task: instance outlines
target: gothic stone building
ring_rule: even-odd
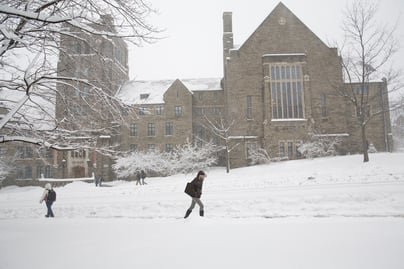
[[[180,79],[168,81],[127,81],[127,46],[120,40],[109,40],[84,36],[90,40],[88,44],[65,39],[61,44],[69,49],[66,54],[61,54],[58,67],[61,72],[75,72],[78,76],[92,80],[111,89],[111,93],[116,92],[118,97],[137,111],[136,115],[127,115],[127,125],[121,126],[118,140],[122,151],[147,150],[171,151],[178,145],[191,141],[202,146],[205,141],[213,141],[218,144],[223,143],[204,125],[204,119],[234,121],[229,133],[230,142],[236,146],[230,155],[231,168],[249,165],[249,149],[265,149],[271,157],[294,159],[302,157],[297,150],[298,145],[316,136],[343,139],[342,153],[355,153],[361,150],[360,132],[356,120],[356,112],[351,104],[337,94],[335,88],[345,86],[358,86],[344,84],[339,56],[336,48],[330,48],[321,40],[283,4],[279,3],[271,13],[241,46],[234,46],[233,41],[232,12],[223,12],[223,78],[211,79]],[[387,87],[384,81],[370,83],[366,89],[371,97],[370,111],[385,111],[370,121],[367,130],[368,141],[374,145],[378,151],[392,151],[392,143]],[[114,178],[111,166],[112,160],[87,151],[59,154],[54,161],[58,164],[65,163],[65,177],[86,176],[91,174],[91,167],[108,179]],[[78,93],[73,89],[63,89],[67,95],[79,96],[87,93],[88,89],[83,88]],[[102,59],[90,52],[93,45],[104,53]],[[80,111],[80,101],[70,103],[73,109]],[[59,107],[57,117],[67,116],[60,114],[65,110]],[[105,143],[111,143],[111,138],[105,137]]]
[[[232,130],[232,136],[249,138],[239,141],[246,146],[237,148],[231,157],[232,166],[243,166],[248,164],[247,148],[265,148],[271,156],[287,156],[292,159],[301,157],[296,149],[299,144],[310,139],[310,134],[318,134],[331,137],[338,136],[345,138],[346,152],[360,152],[360,143],[355,116],[351,104],[336,94],[335,85],[343,85],[342,70],[337,49],[329,47],[324,43],[285,6],[280,2],[271,13],[245,42],[239,47],[233,46],[232,14],[228,12],[223,13],[223,39],[224,89],[226,116],[236,120],[238,124]],[[374,118],[368,127],[368,140],[380,151],[391,151],[390,120],[389,112],[384,112],[380,117]],[[371,96],[379,96],[372,104],[372,109],[388,108],[387,85],[383,82],[370,84],[369,90]]]
[[[72,32],[79,36],[80,39],[67,36],[61,36],[58,66],[58,75],[64,77],[72,77],[86,80],[95,86],[103,89],[107,94],[114,96],[123,83],[128,80],[128,53],[126,43],[120,38],[110,38],[99,35],[95,35],[72,28]],[[108,107],[104,106],[105,103],[97,101],[100,97],[85,83],[76,82],[74,86],[57,84],[59,94],[56,100],[56,119],[64,119],[66,123],[63,128],[76,130],[82,128],[93,129],[110,128],[114,121]],[[62,177],[90,177],[93,173],[104,178],[113,178],[111,166],[113,162],[111,158],[87,149],[80,149],[75,151],[65,152],[58,152],[58,163],[62,163]],[[117,135],[98,133],[97,145],[107,146],[116,143],[119,139]],[[112,16],[104,15],[101,19],[101,25],[94,24],[94,28],[110,27],[109,31],[114,32]],[[91,119],[96,119],[100,122],[93,123]],[[93,113],[103,115],[102,119]],[[91,109],[84,103],[91,104]]]
[[[299,144],[309,140],[314,136],[342,139],[341,153],[355,153],[361,150],[360,135],[353,106],[337,94],[336,88],[343,86],[342,70],[339,56],[336,48],[330,48],[323,42],[283,4],[279,3],[273,11],[241,46],[233,46],[232,12],[223,13],[223,55],[224,77],[212,83],[212,79],[164,81],[132,81],[124,86],[118,95],[127,103],[139,107],[141,111],[139,119],[131,124],[131,128],[122,132],[122,147],[128,150],[141,150],[156,149],[170,151],[176,145],[183,143],[188,139],[197,142],[216,139],[203,123],[203,118],[208,117],[215,119],[223,117],[229,122],[234,121],[229,136],[233,145],[237,145],[230,155],[231,168],[249,165],[249,150],[261,148],[266,150],[271,157],[294,159],[303,157],[297,150]],[[380,151],[390,151],[392,147],[390,120],[388,105],[387,86],[384,81],[371,83],[367,89],[372,100],[370,109],[375,111],[386,110],[368,123],[368,140]],[[198,86],[205,85],[203,90],[198,90]]]
[[[94,35],[66,25],[72,33],[80,38],[74,38],[69,35],[61,35],[59,57],[57,65],[58,76],[76,78],[85,80],[98,87],[102,88],[113,97],[120,86],[128,80],[128,55],[126,42],[119,38],[108,38],[101,35]],[[105,178],[113,178],[111,166],[113,162],[110,158],[88,149],[80,149],[73,151],[58,151],[46,149],[40,149],[32,145],[18,142],[1,146],[0,153],[9,156],[15,160],[15,168],[7,178],[7,182],[11,182],[16,179],[21,179],[31,184],[30,179],[36,180],[42,178],[74,178],[91,177],[94,173]],[[87,119],[92,112],[83,105],[85,101],[93,105],[97,104],[96,96],[88,85],[77,81],[69,85],[60,83],[56,85],[58,94],[56,98],[56,105],[55,114],[60,123],[60,127],[72,130],[85,126],[90,130],[92,122]],[[97,143],[107,145],[116,142],[118,136],[104,135],[100,132]],[[99,25],[93,26],[102,30],[101,25],[108,27],[113,24],[111,16],[103,16]],[[97,127],[111,125],[111,120],[108,120],[108,111],[98,107],[98,111],[104,111],[106,116],[107,120],[96,123]]]

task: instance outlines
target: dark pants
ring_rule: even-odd
[[[47,201],[46,202],[47,209],[47,213],[46,217],[54,217],[54,215],[51,207],[52,207],[53,202]]]

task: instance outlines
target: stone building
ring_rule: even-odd
[[[126,42],[119,38],[108,38],[102,35],[97,35],[85,32],[66,24],[64,27],[68,27],[72,35],[62,35],[60,40],[59,57],[57,64],[58,77],[74,78],[66,83],[56,83],[57,91],[55,113],[60,127],[69,130],[80,130],[84,126],[88,129],[112,129],[113,120],[108,107],[104,107],[94,92],[94,87],[100,87],[111,96],[115,95],[118,90],[128,79],[128,54]],[[107,179],[113,179],[112,164],[112,159],[89,149],[79,149],[72,151],[60,151],[41,149],[34,145],[18,142],[1,145],[1,152],[15,160],[15,168],[6,180],[24,179],[23,180],[46,178],[66,178],[91,177],[94,173]],[[98,137],[96,143],[103,146],[116,143],[119,137],[116,133],[101,133],[93,134]],[[95,24],[94,28],[110,27],[113,23],[111,16],[102,16],[99,24]],[[90,119],[101,118],[95,113],[102,113],[105,119],[95,122]],[[78,80],[84,80],[89,83],[82,83]],[[91,104],[91,110],[88,105],[83,103]],[[78,38],[71,37],[75,34]]]
[[[128,79],[128,53],[126,43],[120,38],[109,38],[102,35],[96,35],[66,26],[80,38],[74,38],[65,35],[61,37],[58,67],[58,75],[64,77],[72,77],[88,81],[91,85],[85,83],[75,82],[73,86],[57,84],[59,94],[56,100],[56,119],[63,120],[61,127],[73,130],[80,130],[84,126],[88,129],[97,129],[106,128],[111,129],[114,119],[109,107],[99,100],[103,98],[98,95],[94,87],[98,87],[111,96],[115,95],[118,90]],[[62,173],[58,173],[60,177],[90,177],[93,173],[104,178],[113,178],[111,158],[87,149],[79,149],[71,152],[58,152],[58,162],[63,165]],[[115,134],[98,132],[97,146],[106,146],[116,143],[118,129]],[[94,29],[105,27],[113,27],[113,20],[110,15],[101,16],[101,24],[94,25]],[[114,27],[108,30],[115,33]]]
[[[117,96],[127,104],[136,107],[136,115],[128,115],[129,126],[122,126],[121,131],[121,149],[125,151],[132,151],[137,150],[141,151],[152,150],[171,152],[174,148],[187,142],[194,142],[201,145],[215,139],[203,123],[205,116],[213,120],[218,118],[224,110],[224,104],[223,91],[220,85],[221,79],[186,79],[178,80],[146,81],[130,81],[121,88]]]
[[[226,11],[223,15],[223,42],[224,88],[226,116],[234,119],[238,122],[231,131],[233,136],[239,138],[240,146],[231,154],[231,167],[247,166],[249,162],[248,149],[263,148],[272,156],[286,156],[292,159],[301,157],[297,149],[299,144],[310,139],[311,134],[319,134],[330,137],[337,136],[343,137],[348,152],[360,152],[360,144],[355,116],[350,104],[336,93],[336,88],[343,86],[342,70],[337,49],[329,47],[323,42],[283,4],[279,3],[276,7],[262,23],[242,45],[237,47],[233,43],[232,13]],[[389,113],[385,112],[372,119],[368,126],[369,142],[373,143],[379,151],[391,151],[390,121]],[[383,82],[370,84],[369,90],[375,98],[371,109],[388,108],[387,85]]]
[[[338,94],[336,88],[357,86],[343,83],[342,69],[337,49],[329,47],[322,41],[283,4],[279,3],[271,13],[241,46],[234,46],[233,41],[232,12],[223,12],[223,78],[207,79],[186,79],[151,81],[128,81],[127,48],[122,40],[106,39],[101,36],[94,37],[85,33],[79,33],[86,42],[80,42],[66,37],[61,40],[61,51],[58,68],[61,75],[82,77],[108,90],[134,109],[124,115],[127,124],[119,126],[115,135],[99,135],[99,144],[119,143],[121,151],[136,151],[157,150],[169,152],[188,141],[201,145],[209,141],[220,145],[224,142],[213,134],[206,123],[207,119],[213,122],[224,120],[234,122],[228,134],[229,141],[234,148],[230,155],[230,164],[232,168],[250,165],[250,150],[265,149],[271,157],[294,159],[303,158],[296,148],[316,136],[343,139],[342,154],[361,152],[361,141],[355,108]],[[368,124],[367,140],[379,151],[392,151],[392,142],[388,95],[386,81],[371,82],[366,89],[371,99],[369,111],[375,112],[380,111]],[[114,178],[111,159],[87,150],[59,153],[52,159],[58,177],[75,177],[90,176],[93,171],[107,179]],[[81,97],[90,98],[86,85],[78,84],[76,88],[58,86],[70,99],[58,100],[56,114],[58,118],[82,115],[85,122],[87,112],[83,113],[80,103]],[[111,121],[104,121],[106,126],[111,125]],[[219,164],[225,164],[222,155]],[[92,53],[94,48],[102,54]]]

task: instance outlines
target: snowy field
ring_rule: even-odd
[[[93,184],[77,182],[56,189],[58,197],[54,207],[55,219],[44,219],[45,206],[38,203],[43,189],[36,187],[8,187],[0,190],[0,269],[47,268],[187,268],[298,268],[322,269],[335,268],[341,269],[404,268],[404,153],[380,153],[371,155],[370,163],[362,163],[359,155],[284,162],[261,166],[234,169],[227,175],[222,167],[207,171],[208,177],[204,184],[202,200],[205,204],[205,218],[200,218],[196,209],[186,221],[183,216],[191,200],[183,193],[186,182],[191,180],[194,175],[178,175],[166,178],[147,178],[148,185],[136,186],[134,182],[115,181],[106,183],[105,187],[97,188]]]

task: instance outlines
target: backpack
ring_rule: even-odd
[[[48,191],[47,200],[51,202],[57,201],[56,200],[56,192],[52,189]]]

